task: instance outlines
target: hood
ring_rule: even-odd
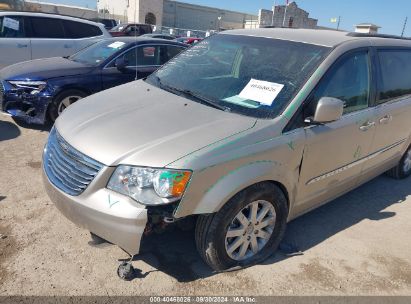
[[[6,80],[45,80],[58,77],[78,75],[88,73],[95,68],[81,63],[72,61],[61,57],[55,57],[53,58],[39,59],[18,63],[5,68],[0,71],[0,78]]]
[[[158,167],[164,167],[176,160],[215,142],[253,127],[257,119],[222,111],[187,99],[168,92],[146,83],[141,80],[110,89],[83,99],[69,107],[56,122],[56,128],[62,137],[77,150],[108,166],[123,164]]]

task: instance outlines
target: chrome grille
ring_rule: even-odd
[[[53,128],[50,134],[43,156],[44,169],[50,181],[58,188],[69,195],[76,196],[81,194],[87,187],[102,168],[102,164],[86,156],[72,147],[59,135],[57,131]]]

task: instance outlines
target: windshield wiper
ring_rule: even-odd
[[[229,112],[232,110],[228,107],[223,106],[215,102],[210,99],[203,96],[190,90],[186,90],[163,84],[159,76],[153,76],[161,88],[173,93],[177,93],[179,95],[178,93],[181,93],[185,95],[196,99],[203,103],[213,107],[220,110],[227,112]]]
[[[232,110],[228,107],[226,107],[219,104],[210,99],[203,96],[197,93],[193,92],[189,90],[179,90],[184,94],[197,99],[204,103],[209,105],[213,107],[221,110],[226,112],[230,112]]]

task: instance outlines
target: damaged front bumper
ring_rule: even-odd
[[[47,109],[53,97],[46,92],[42,92],[34,95],[26,93],[22,90],[16,89],[6,82],[4,80],[0,85],[0,110],[11,115],[12,116],[28,123],[39,124],[44,124],[47,119]]]
[[[139,253],[141,240],[147,225],[147,209],[130,198],[114,192],[97,183],[92,183],[80,196],[71,196],[61,191],[52,184],[43,170],[43,177],[46,190],[50,198],[61,213],[71,221],[77,225],[112,243],[117,245],[131,255],[135,255]],[[105,176],[109,176],[113,171],[107,168],[100,173],[103,180]]]

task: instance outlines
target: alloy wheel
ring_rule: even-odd
[[[411,149],[409,149],[406,154],[405,158],[404,159],[403,169],[405,174],[409,174],[407,173],[410,172],[411,168]]]
[[[57,110],[58,115],[60,116],[65,109],[75,102],[82,98],[81,96],[69,96],[65,98],[60,102],[60,103]]]
[[[238,213],[231,222],[228,228],[225,239],[225,244],[226,252],[231,259],[238,261],[247,259],[255,255],[262,250],[270,239],[275,227],[276,219],[276,214],[274,206],[270,202],[263,200],[258,200],[249,204]]]

